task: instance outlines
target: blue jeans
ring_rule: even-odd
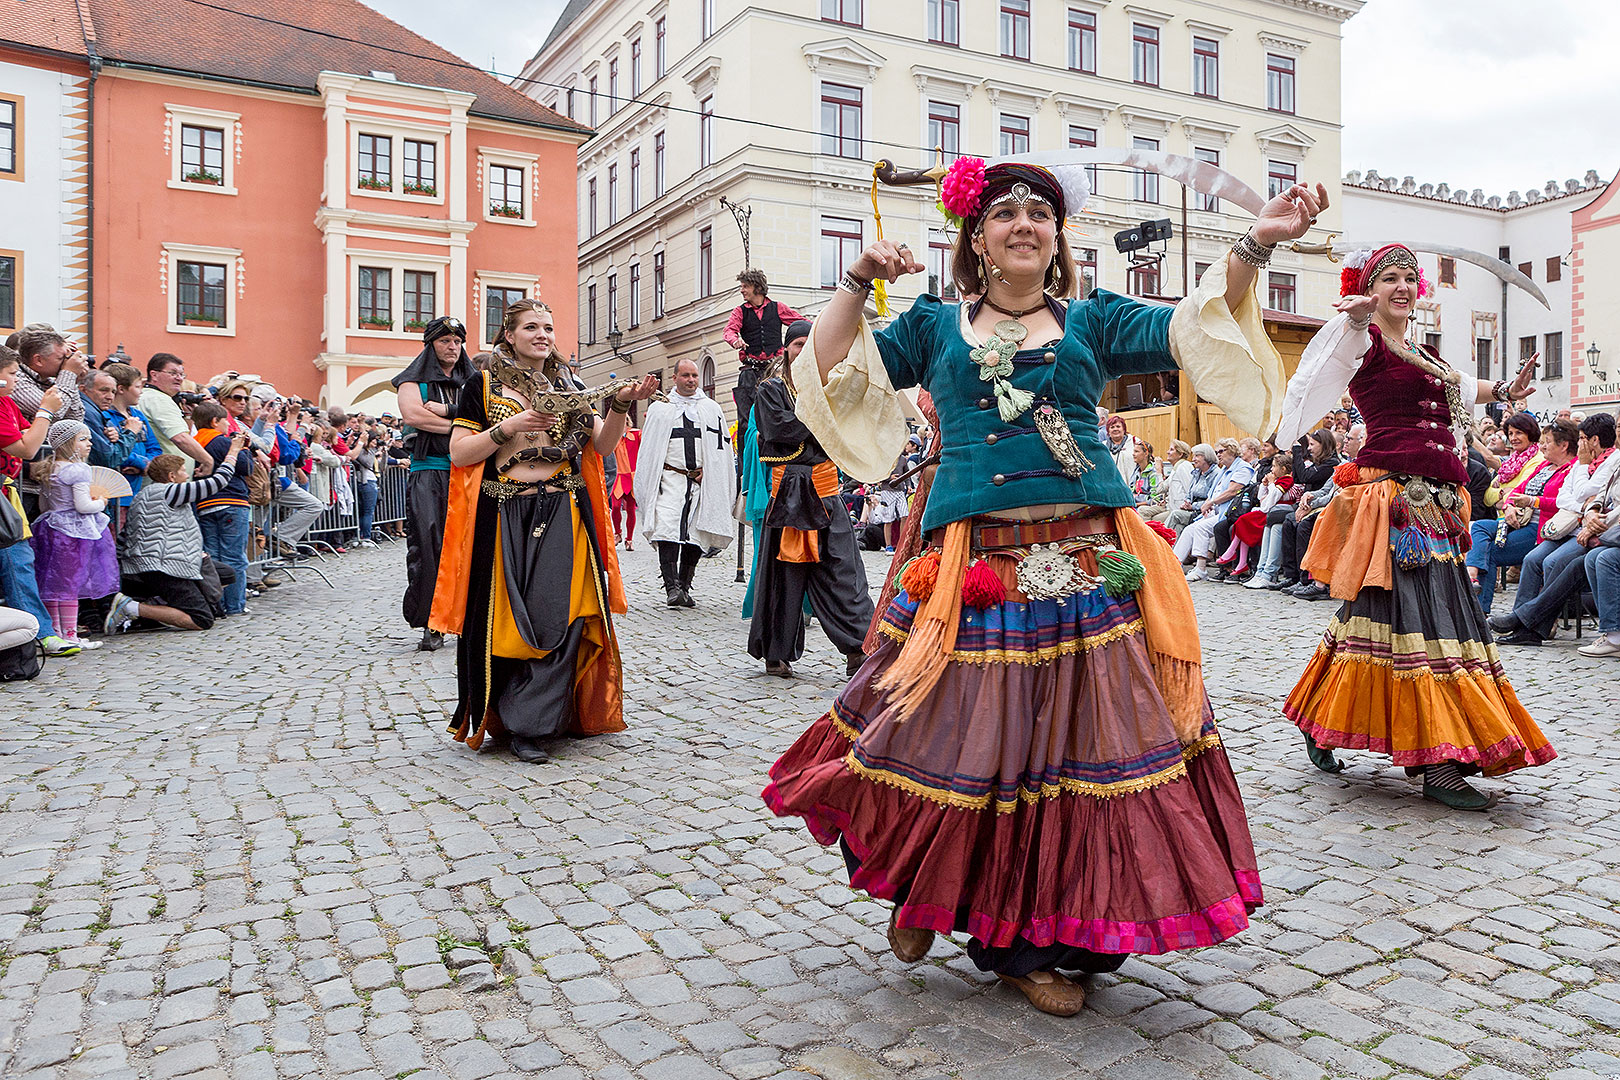
[[[204,549],[216,563],[229,567],[235,572],[235,581],[224,587],[223,604],[226,613],[230,615],[239,614],[245,610],[247,579],[247,556],[246,549],[250,517],[250,507],[229,506],[199,517]]]
[[[1513,613],[1522,626],[1536,630],[1543,637],[1550,637],[1556,620],[1570,598],[1576,598],[1587,588],[1582,561],[1587,552],[1571,537],[1560,541],[1544,540],[1527,555],[1522,565],[1519,586],[1515,599]]]
[[[368,481],[358,485],[359,505],[359,539],[369,540],[372,534],[374,518],[379,496],[378,484],[374,481]]]
[[[1503,566],[1519,566],[1537,543],[1537,528],[1534,523],[1508,531],[1502,548],[1495,545],[1497,521],[1474,521],[1471,526],[1472,547],[1466,558],[1466,565],[1479,570],[1479,601],[1484,612],[1490,614],[1495,588],[1496,568]]]
[[[1585,560],[1585,572],[1596,601],[1599,630],[1605,633],[1620,633],[1620,547],[1600,547],[1592,551]]]
[[[24,541],[0,549],[0,592],[4,597],[7,606],[27,612],[37,620],[40,628],[38,636],[41,640],[56,634],[51,618],[45,609],[38,592],[32,543]]]

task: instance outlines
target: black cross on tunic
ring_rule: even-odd
[[[700,465],[698,450],[703,433],[703,429],[693,423],[690,417],[683,414],[680,424],[672,429],[670,438],[684,440],[687,471],[695,471]]]

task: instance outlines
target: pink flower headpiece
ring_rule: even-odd
[[[981,157],[960,157],[950,166],[941,184],[940,210],[955,227],[962,228],[966,220],[979,212],[981,197],[986,181],[986,163]]]

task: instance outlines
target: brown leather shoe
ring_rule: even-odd
[[[789,661],[767,661],[765,669],[766,674],[783,678],[793,678],[793,673]]]
[[[891,911],[887,933],[887,940],[894,955],[904,963],[916,963],[924,959],[930,950],[935,938],[935,931],[924,928],[901,928],[895,925],[900,908],[897,904]]]
[[[1085,994],[1082,988],[1055,972],[1050,972],[1053,982],[1039,983],[1025,977],[1017,977],[998,973],[998,978],[1021,991],[1036,1009],[1048,1014],[1068,1017],[1078,1013],[1084,1008]]]

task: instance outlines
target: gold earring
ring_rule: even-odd
[[[998,282],[1004,282],[1005,278],[1001,270],[989,257],[987,252],[981,252],[980,258],[981,266],[981,276],[984,277],[984,268],[988,265],[988,277],[993,279]]]

